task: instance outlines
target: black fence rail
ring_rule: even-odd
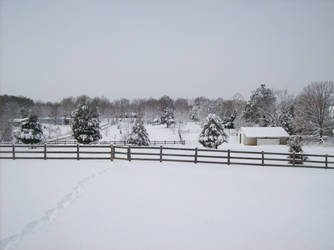
[[[272,167],[294,167],[313,168],[334,169],[334,155],[304,154],[269,152],[259,151],[261,152],[249,151],[223,150],[203,149],[195,148],[155,146],[144,147],[134,146],[122,146],[111,144],[83,145],[76,144],[68,145],[46,144],[40,145],[11,144],[13,145],[3,144],[0,147],[0,159],[41,159],[46,160],[50,159],[67,160],[115,160],[138,161],[177,162],[202,163],[229,165],[269,166]],[[299,160],[300,156],[308,157],[302,161]]]

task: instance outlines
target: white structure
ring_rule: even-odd
[[[289,136],[289,134],[281,127],[241,127],[237,135],[238,142],[239,144],[250,145],[274,145],[287,144],[287,140]]]

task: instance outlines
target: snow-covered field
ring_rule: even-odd
[[[109,126],[101,130],[102,137],[101,141],[108,141],[117,140],[115,141],[127,140],[128,138],[129,133],[131,133],[132,123],[126,122],[119,122],[118,124]],[[178,130],[176,127],[166,128],[165,125],[151,125],[145,124],[145,127],[148,133],[150,140],[154,141],[157,140],[161,141],[162,140],[174,140],[179,141]]]
[[[0,167],[0,245],[0,249],[32,250],[57,249],[79,250],[92,249],[236,249],[334,249],[333,235],[334,231],[334,170],[319,169],[269,168],[214,165],[178,163],[160,163],[108,161],[84,161],[0,160]]]
[[[110,161],[8,160],[0,160],[0,249],[34,250],[57,249],[79,250],[90,249],[262,249],[334,249],[333,235],[334,231],[334,170],[250,167],[202,164],[135,162]],[[185,123],[180,127],[167,128],[163,126],[145,125],[151,140],[179,140],[179,129],[187,147],[204,148],[197,142],[201,129],[200,123]],[[218,148],[247,151],[288,152],[288,147],[284,145],[272,146],[245,146],[238,144],[233,131],[227,131],[230,136],[229,141]],[[114,140],[124,140],[131,130],[131,124],[124,122],[110,126],[104,125],[102,131],[103,141]],[[334,146],[307,145],[303,147],[305,153],[334,155]],[[61,134],[67,133],[70,126],[56,130]],[[184,145],[173,145],[173,147],[184,147]]]
[[[44,136],[48,139],[50,139],[60,137],[66,135],[70,135],[71,133],[71,126],[69,125],[58,125],[48,124],[44,124],[42,125]]]

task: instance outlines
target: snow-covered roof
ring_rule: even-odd
[[[250,137],[264,138],[269,137],[271,138],[276,137],[287,137],[290,135],[281,127],[241,127],[241,132],[242,130],[245,135],[245,136]]]

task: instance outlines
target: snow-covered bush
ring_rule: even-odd
[[[15,137],[18,141],[23,143],[26,144],[36,144],[42,142],[44,138],[43,137],[43,132],[42,127],[38,120],[38,117],[35,115],[30,115],[27,120],[24,120],[21,124],[19,128],[15,133]]]
[[[295,154],[295,161],[294,159],[295,164],[302,164],[307,158],[307,157],[302,155],[303,152],[302,147],[303,144],[301,136],[291,136],[288,141],[289,148],[289,152],[293,153],[289,155],[288,158],[292,160],[288,161],[291,163],[293,163],[293,158]]]
[[[147,131],[145,128],[142,120],[137,120],[132,128],[132,131],[127,141],[130,145],[131,144],[139,146],[147,146],[151,143],[150,142]]]
[[[100,122],[98,118],[98,113],[88,105],[84,102],[80,104],[79,104],[76,110],[72,112],[72,128],[73,136],[79,143],[88,144],[97,140],[101,139],[100,128],[99,126]]]
[[[220,119],[214,114],[209,114],[207,118],[207,122],[205,123],[203,128],[200,134],[199,141],[204,147],[213,148],[217,149],[219,145],[220,145],[225,142],[227,142],[227,136],[222,125],[222,123]]]

